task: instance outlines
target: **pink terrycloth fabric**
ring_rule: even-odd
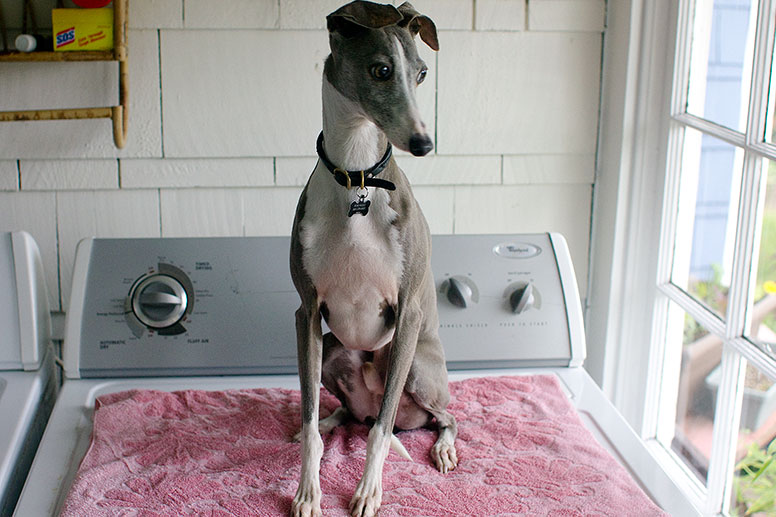
[[[211,516],[288,516],[300,469],[299,445],[290,440],[299,427],[300,392],[275,388],[214,392],[198,391],[167,392],[135,390],[101,396],[97,399],[91,447],[83,460],[63,508],[62,516],[125,516],[152,517],[192,515]],[[399,433],[400,439],[416,462],[412,463],[391,452],[384,466],[382,516],[514,516],[518,515],[585,516],[665,515],[637,486],[626,471],[594,440],[579,418],[553,375],[478,378],[450,383],[452,401],[449,408],[458,420],[458,468],[447,475],[437,472],[428,456],[437,432],[424,429]],[[348,504],[364,467],[367,426],[355,423],[340,427],[324,438],[325,450],[321,465],[322,505],[325,516],[346,516]],[[339,403],[323,390],[321,406],[330,413]]]

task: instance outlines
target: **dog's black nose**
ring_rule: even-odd
[[[409,149],[411,153],[415,156],[423,156],[429,153],[433,148],[433,143],[431,139],[428,135],[418,133],[411,136],[409,143]]]

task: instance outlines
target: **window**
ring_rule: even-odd
[[[664,129],[665,157],[662,194],[656,197],[662,212],[655,225],[654,264],[651,289],[646,285],[652,323],[642,343],[651,351],[641,429],[644,437],[705,514],[776,515],[776,263],[776,71],[774,55],[776,28],[776,0],[677,0],[673,77],[669,115]]]

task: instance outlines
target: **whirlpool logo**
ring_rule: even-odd
[[[56,33],[56,39],[55,44],[56,48],[60,48],[69,44],[73,43],[75,40],[75,26]]]

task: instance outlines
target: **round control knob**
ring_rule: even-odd
[[[465,309],[471,302],[472,296],[472,290],[467,284],[455,278],[450,278],[447,294],[447,298],[452,304]]]
[[[466,308],[479,301],[479,296],[477,288],[473,281],[467,277],[461,276],[454,276],[447,279],[442,286],[442,291],[450,303],[461,308]]]
[[[170,276],[156,273],[148,276],[140,280],[130,292],[131,310],[141,323],[152,329],[161,329],[173,326],[181,320],[186,312],[188,304],[188,298],[185,288],[178,280]]]
[[[529,283],[518,287],[509,295],[509,304],[513,313],[520,314],[534,305],[535,300],[533,284]]]

